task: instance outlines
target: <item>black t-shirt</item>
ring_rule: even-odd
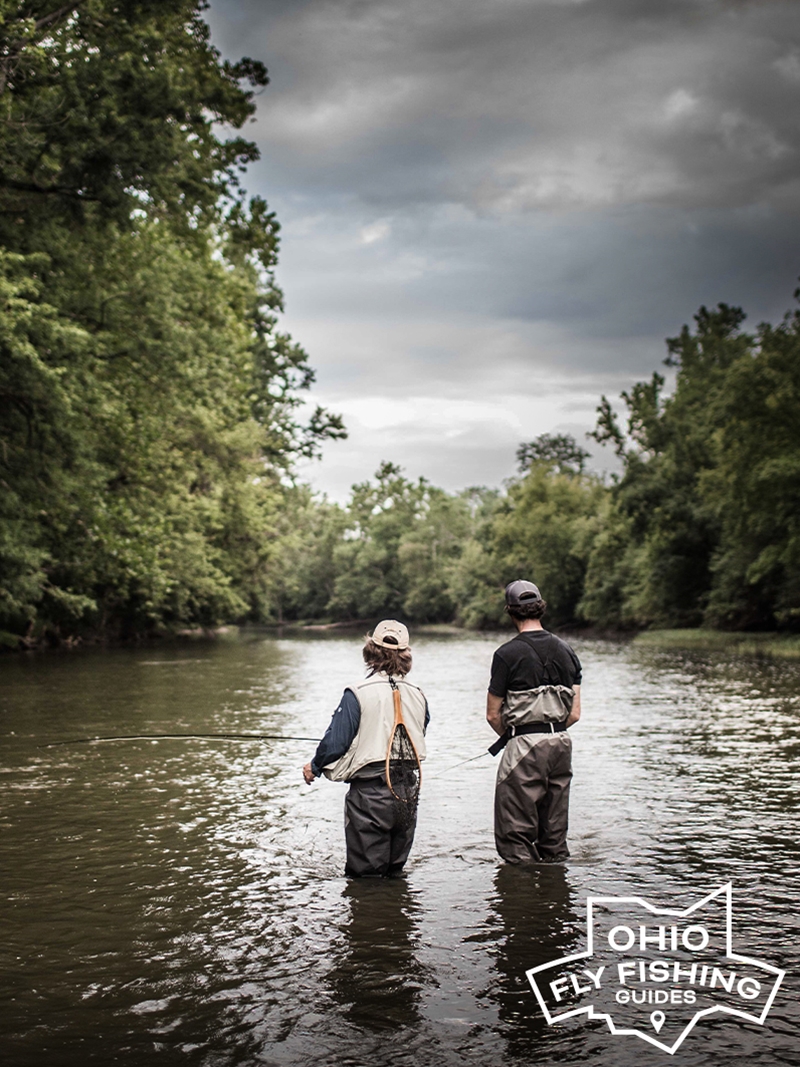
[[[544,630],[533,630],[520,632],[511,640],[496,650],[492,663],[489,692],[502,699],[507,692],[533,689],[543,685],[562,685],[570,687],[581,684],[581,663],[569,645],[557,636]]]

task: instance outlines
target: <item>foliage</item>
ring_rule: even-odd
[[[332,556],[336,594],[326,607],[332,617],[368,617],[394,611],[413,621],[454,619],[466,626],[496,626],[502,622],[502,588],[507,581],[523,576],[538,582],[548,602],[547,622],[554,625],[591,623],[609,629],[700,625],[740,629],[799,628],[800,598],[800,311],[747,334],[742,310],[722,304],[712,311],[701,307],[693,323],[667,342],[667,366],[675,370],[675,386],[667,395],[665,374],[656,373],[621,394],[627,417],[622,424],[607,397],[600,401],[595,438],[614,447],[624,472],[609,485],[583,471],[585,452],[568,435],[543,435],[519,448],[520,474],[499,491],[482,490],[448,496],[424,482],[408,483],[392,465],[382,467],[376,482],[355,487],[346,529]]]
[[[265,608],[260,614],[264,617],[271,615],[279,622],[296,620],[323,619],[330,617],[328,606],[334,596],[336,576],[335,554],[347,527],[347,516],[339,506],[314,496],[307,485],[299,485],[282,489],[282,504],[272,543],[272,564],[266,575]]]
[[[336,573],[334,593],[328,607],[336,617],[356,619],[369,618],[378,613],[402,615],[408,588],[408,574],[401,562],[399,552],[401,543],[423,516],[428,504],[428,487],[424,479],[414,484],[403,477],[400,468],[386,461],[377,470],[374,482],[365,482],[353,486],[351,499],[347,509],[348,523],[342,540],[334,554]]]
[[[33,449],[37,425],[44,428],[53,449],[62,444],[58,427],[64,424],[70,406],[62,388],[60,368],[42,354],[53,354],[56,358],[71,349],[80,348],[86,339],[81,331],[58,321],[56,310],[40,300],[41,286],[33,275],[40,262],[0,250],[0,433],[0,461],[3,469],[0,475],[0,616],[5,629],[26,629],[35,616],[35,603],[47,585],[43,567],[46,552],[38,542],[38,521],[47,504],[52,487],[42,475],[38,449]],[[38,499],[29,497],[18,483],[20,476],[39,485]]]
[[[319,408],[305,427],[297,419],[302,394],[314,381],[305,353],[276,327],[283,300],[275,281],[278,223],[260,198],[246,204],[238,183],[239,168],[257,155],[255,146],[239,137],[219,139],[220,123],[238,129],[253,111],[251,86],[266,85],[266,70],[257,62],[224,63],[209,42],[199,3],[186,0],[119,2],[88,0],[63,7],[0,1],[0,621],[0,630],[56,637],[84,632],[134,633],[175,623],[211,624],[241,617],[268,617],[279,608],[278,549],[286,503],[282,477],[297,455],[314,455],[321,439],[343,435],[342,421]]]
[[[37,242],[48,227],[101,218],[128,226],[134,210],[143,206],[188,226],[204,215],[218,216],[221,197],[237,192],[239,170],[258,156],[255,145],[237,135],[221,141],[216,131],[223,125],[238,130],[253,111],[252,90],[241,89],[242,80],[257,88],[268,83],[264,64],[244,58],[239,64],[224,63],[210,43],[198,0],[80,0],[62,5],[55,0],[0,0],[0,198],[3,244]]]
[[[553,464],[560,474],[584,474],[586,461],[590,456],[589,452],[579,446],[573,437],[567,434],[550,435],[542,434],[533,441],[524,443],[519,446],[516,456],[520,473],[524,473],[535,463]]]
[[[624,462],[624,474],[614,489],[591,552],[581,609],[590,619],[623,625],[696,626],[703,622],[735,628],[757,628],[795,624],[800,614],[800,586],[797,582],[800,448],[798,366],[800,320],[796,312],[777,327],[762,325],[755,336],[741,331],[744,312],[721,303],[714,312],[702,307],[695,317],[695,331],[685,326],[678,337],[668,340],[667,365],[678,368],[674,393],[662,399],[663,378],[658,374],[622,396],[628,410],[627,434],[622,431],[605,396],[598,411],[597,440],[612,444]]]
[[[550,607],[548,616],[555,624],[575,620],[598,502],[605,491],[597,479],[576,473],[560,473],[557,461],[533,463],[525,476],[510,482],[504,495],[495,490],[473,489],[450,495],[421,479],[411,483],[394,464],[382,463],[373,481],[354,485],[339,543],[333,550],[334,592],[325,609],[334,618],[369,619],[381,614],[395,614],[414,622],[457,621],[466,626],[491,626],[503,623],[503,586],[521,573],[543,583]]]
[[[800,312],[795,312],[776,327],[764,323],[759,327],[754,350],[731,365],[724,390],[716,404],[718,463],[702,480],[701,487],[718,515],[721,526],[720,539],[711,563],[713,581],[705,619],[711,624],[739,628],[778,626],[796,629],[800,626],[800,360]]]
[[[603,490],[602,484],[595,478],[564,470],[560,461],[555,460],[534,462],[524,477],[510,483],[506,497],[499,506],[493,524],[493,545],[502,586],[517,578],[526,577],[539,584],[548,603],[548,618],[555,623],[575,622],[578,618],[577,606],[582,594],[588,551]]]

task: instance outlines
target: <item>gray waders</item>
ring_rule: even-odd
[[[415,818],[408,826],[408,819],[403,820],[403,812],[398,810],[398,804],[382,776],[362,779],[352,779],[345,801],[345,834],[347,853],[345,874],[351,877],[366,877],[395,876],[400,874],[412,847],[415,829]]]
[[[567,731],[553,734],[532,734],[511,738],[504,750],[498,772],[495,794],[495,837],[497,852],[508,863],[563,860],[569,857],[567,843],[569,791],[572,774],[571,764],[572,744]]]

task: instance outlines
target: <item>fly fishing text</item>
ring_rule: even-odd
[[[594,970],[586,968],[578,974],[563,975],[549,983],[554,1000],[558,1003],[568,998],[601,989],[603,981],[616,980],[620,987],[614,994],[618,1004],[695,1004],[697,997],[694,986],[704,987],[709,990],[719,988],[749,1001],[758,999],[762,986],[755,978],[705,963],[693,962],[689,964],[678,960],[662,959],[646,960],[636,959],[619,962],[614,968],[603,964]],[[644,952],[652,946],[662,952],[681,948],[689,952],[701,952],[709,946],[710,934],[703,925],[691,925],[682,930],[675,925],[654,927],[617,925],[607,932],[608,947],[615,952],[627,952],[635,946]],[[671,983],[679,988],[647,988],[627,989],[633,982],[643,986],[647,983]]]

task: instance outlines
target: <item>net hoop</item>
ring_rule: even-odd
[[[387,785],[393,797],[401,803],[408,805],[417,803],[422,781],[422,770],[419,755],[403,718],[401,694],[395,680],[390,675],[389,680],[392,691],[394,711],[394,719],[388,743],[385,764],[385,773]],[[398,727],[402,727],[406,738],[413,752],[418,776],[417,786],[414,797],[403,797],[397,794],[391,782],[390,765],[392,748]]]

